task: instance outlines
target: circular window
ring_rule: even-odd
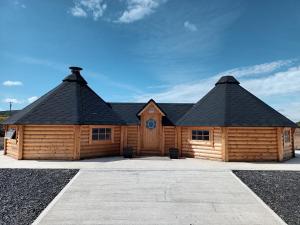
[[[146,127],[150,129],[154,129],[156,126],[156,121],[154,119],[150,119],[146,121]]]

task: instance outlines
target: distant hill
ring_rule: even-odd
[[[300,126],[300,120],[298,123],[297,121],[298,126]]]
[[[11,113],[12,115],[18,112],[20,110],[12,110],[10,114],[10,111],[8,110],[4,111],[0,111],[0,117],[6,117],[10,116]]]

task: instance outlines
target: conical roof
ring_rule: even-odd
[[[215,87],[191,108],[176,124],[182,126],[247,126],[252,127],[256,126],[261,127],[265,126],[268,127],[297,127],[297,125],[293,122],[278,112],[258,98],[239,85],[239,82],[232,76],[223,76],[215,85]]]
[[[35,124],[39,125],[48,124],[103,124],[115,125],[124,124],[124,121],[112,110],[110,106],[93,91],[87,84],[87,83],[80,73],[81,68],[77,67],[70,67],[72,73],[65,78],[62,83],[52,90],[19,112],[8,118],[3,124]]]

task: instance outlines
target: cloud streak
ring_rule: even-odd
[[[6,80],[8,81],[4,81],[3,84],[5,86],[11,87],[12,86],[21,86],[24,84],[20,81],[14,81]]]
[[[15,98],[7,98],[2,101],[6,103],[11,103],[9,102],[17,104],[21,104],[24,102]]]
[[[125,11],[122,14],[117,21],[121,23],[131,23],[142,19],[146,16],[147,16],[153,13],[157,7],[158,8],[163,2],[166,2],[163,0],[127,0],[127,7]]]

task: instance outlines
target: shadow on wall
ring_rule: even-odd
[[[0,137],[0,151],[3,150],[4,146],[4,137]]]

